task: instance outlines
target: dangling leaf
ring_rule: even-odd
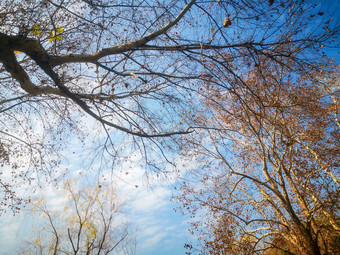
[[[228,27],[232,24],[230,19],[227,17],[226,17],[224,21],[223,27],[227,28]]]

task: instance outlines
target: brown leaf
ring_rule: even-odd
[[[224,21],[223,27],[227,28],[228,27],[232,24],[230,19],[227,17],[226,17]]]

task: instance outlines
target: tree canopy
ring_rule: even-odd
[[[23,199],[15,193],[19,185],[35,187],[41,178],[57,183],[63,161],[72,155],[63,156],[63,149],[69,148],[73,139],[77,139],[77,147],[85,148],[90,156],[83,159],[93,166],[111,167],[118,159],[129,160],[131,150],[143,156],[145,169],[151,172],[166,173],[168,167],[176,168],[175,162],[181,155],[188,159],[200,158],[197,176],[201,183],[209,182],[212,186],[210,191],[217,204],[200,204],[218,214],[218,220],[209,223],[211,238],[221,238],[214,229],[224,229],[227,217],[232,216],[238,234],[225,237],[229,241],[221,244],[225,249],[231,243],[236,252],[254,250],[268,251],[281,241],[287,246],[283,250],[293,253],[302,247],[321,252],[330,250],[324,245],[339,231],[338,214],[331,213],[338,203],[339,92],[337,63],[328,56],[338,49],[339,21],[335,13],[339,4],[304,0],[245,0],[217,1],[91,0],[5,0],[0,2],[0,157],[1,169],[0,184],[3,196],[1,208],[19,209]],[[200,192],[185,184],[183,201],[194,201],[190,196]],[[239,214],[249,215],[254,211],[257,218],[242,218]],[[203,172],[211,168],[213,182]],[[208,250],[212,247],[209,238],[203,237]],[[209,197],[203,189],[203,199]]]
[[[203,254],[255,254],[259,252],[278,255],[280,251],[290,254],[335,254],[339,249],[339,169],[340,127],[338,119],[339,102],[333,99],[339,97],[338,82],[328,78],[320,84],[315,80],[313,84],[306,76],[294,79],[282,68],[274,68],[270,64],[265,67],[251,71],[245,85],[252,91],[243,91],[245,84],[235,83],[233,91],[206,89],[207,97],[214,100],[203,100],[204,107],[194,121],[208,126],[213,125],[214,129],[186,141],[188,157],[196,156],[198,161],[203,162],[200,171],[193,174],[201,183],[185,183],[182,188],[184,209],[195,215],[204,208],[207,216],[193,223],[193,231],[197,231],[203,242]]]

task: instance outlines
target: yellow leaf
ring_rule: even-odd
[[[49,37],[48,40],[49,42],[54,41],[58,40],[56,41],[62,40],[62,39],[61,35],[63,31],[64,31],[62,27],[56,27],[56,28],[55,32],[51,30],[49,31],[48,32]]]
[[[14,51],[16,55],[17,54],[18,55],[22,53],[19,51]]]
[[[31,32],[29,32],[33,35],[40,35],[41,33],[40,26],[36,24],[32,26],[34,27],[31,28]]]
[[[56,30],[56,32],[60,34],[61,33],[64,31],[62,27],[57,27]]]
[[[211,33],[214,33],[215,31],[215,29],[213,28],[211,28]]]
[[[49,38],[48,39],[49,42],[54,41],[53,32],[51,29],[50,31],[48,31]]]

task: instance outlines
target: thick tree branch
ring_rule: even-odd
[[[47,86],[41,87],[36,86],[34,83],[32,83],[27,73],[26,72],[20,65],[17,61],[15,55],[13,51],[8,49],[1,49],[0,47],[0,59],[3,64],[5,68],[12,76],[12,77],[20,83],[22,89],[29,93],[30,95],[35,96],[46,94],[53,94],[62,96],[66,96],[61,91],[52,87]]]
[[[53,71],[45,54],[35,54],[31,52],[31,56],[44,72],[49,75],[59,89],[57,89],[50,87],[38,87],[33,84],[30,80],[27,74],[17,61],[14,54],[12,50],[6,49],[0,49],[0,59],[3,63],[6,69],[21,85],[23,89],[29,93],[34,96],[45,94],[53,94],[58,95],[72,99],[75,103],[79,106],[88,114],[100,122],[106,125],[117,129],[127,133],[141,137],[146,137],[150,138],[159,137],[165,137],[173,135],[182,134],[186,134],[190,132],[189,130],[154,134],[149,134],[143,131],[135,132],[131,130],[108,121],[104,119],[96,114],[87,106],[85,102],[81,100],[79,96],[71,92],[68,88],[64,86],[57,73]]]
[[[93,54],[70,54],[58,56],[50,56],[50,63],[52,67],[63,64],[67,63],[82,62],[90,62],[95,63],[100,59],[107,56],[116,54],[120,54],[137,48],[144,45],[150,41],[154,40],[159,36],[167,32],[171,28],[177,24],[181,19],[189,10],[195,2],[197,0],[191,0],[180,13],[176,18],[163,27],[156,31],[144,37],[137,40],[120,45],[115,46],[108,48],[103,49]]]

